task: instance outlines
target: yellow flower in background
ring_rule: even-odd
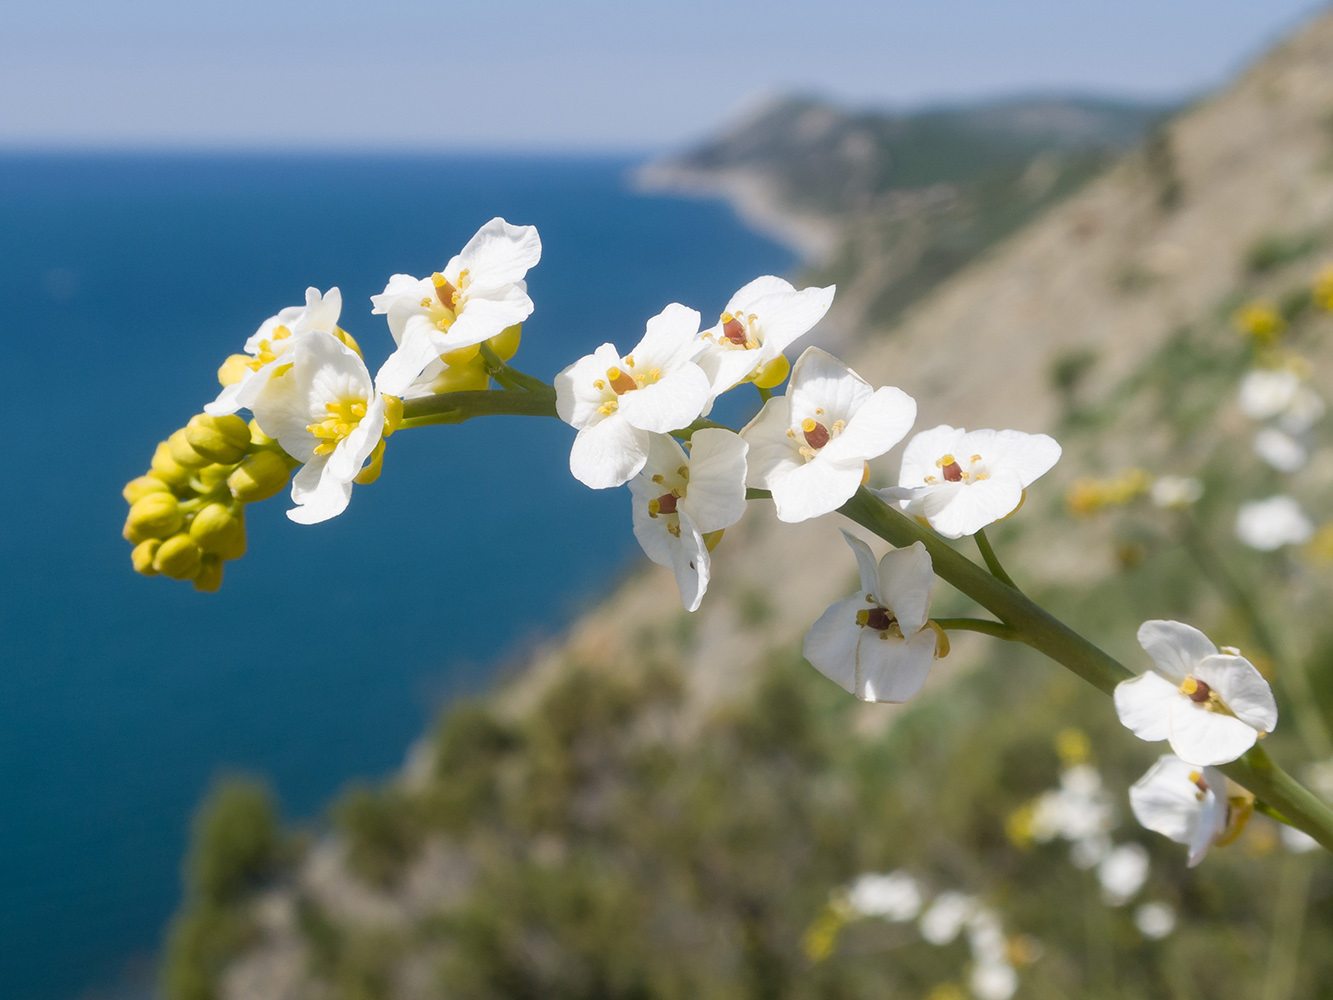
[[[1273,344],[1287,330],[1287,323],[1274,304],[1267,300],[1260,299],[1249,302],[1240,307],[1232,316],[1232,321],[1238,332],[1249,338],[1258,346],[1267,346]]]
[[[1333,264],[1322,269],[1316,276],[1312,290],[1312,299],[1318,307],[1328,311],[1333,311]]]
[[[1125,505],[1149,493],[1153,484],[1153,479],[1144,469],[1130,468],[1106,480],[1087,477],[1075,481],[1066,492],[1066,508],[1073,517],[1088,517],[1108,507]]]

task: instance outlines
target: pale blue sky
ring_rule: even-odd
[[[384,0],[373,5],[337,0],[3,0],[0,4],[0,145],[567,150],[638,150],[674,144],[707,131],[761,96],[792,90],[821,92],[856,104],[896,105],[1050,90],[1177,98],[1214,86],[1322,5],[1303,0],[861,0],[700,2],[481,0]]]

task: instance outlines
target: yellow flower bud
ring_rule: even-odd
[[[206,555],[201,560],[200,568],[193,581],[194,588],[198,591],[211,593],[216,591],[220,588],[223,577],[222,557]]]
[[[489,376],[479,358],[458,367],[448,367],[430,384],[433,393],[445,393],[463,391],[477,391],[486,390],[489,386]]]
[[[183,486],[191,478],[191,470],[183,466],[172,457],[171,452],[166,442],[160,442],[157,447],[150,464],[153,475],[174,487]]]
[[[153,569],[173,579],[181,580],[190,579],[197,575],[201,567],[202,554],[198,546],[188,534],[181,533],[172,536],[162,543],[156,552],[153,562]]]
[[[136,544],[151,538],[164,539],[178,532],[183,524],[183,514],[175,497],[171,493],[155,492],[140,498],[131,505],[123,531],[123,537]]]
[[[132,504],[142,497],[154,492],[171,492],[169,485],[154,475],[143,475],[132,480],[123,488],[122,495],[128,503]]]
[[[209,460],[195,451],[188,441],[185,428],[181,428],[171,434],[167,440],[168,449],[172,458],[183,467],[191,469],[196,469],[208,464]]]
[[[403,419],[404,405],[401,397],[386,394],[382,397],[385,404],[385,425],[383,433],[384,438],[391,436],[399,427]]]
[[[247,423],[250,430],[251,442],[253,446],[258,447],[272,446],[277,444],[276,439],[269,436],[263,431],[255,420],[252,419]]]
[[[250,370],[250,365],[254,359],[247,355],[241,354],[233,354],[228,357],[219,368],[217,372],[218,381],[224,387],[240,381],[246,372]]]
[[[522,327],[521,323],[506,328],[495,336],[489,339],[487,343],[501,360],[508,361],[516,354],[520,346]]]
[[[339,327],[335,327],[334,334],[343,344],[353,351],[359,356],[363,356],[363,353],[357,342],[351,334]]]
[[[236,559],[244,555],[246,550],[246,536],[243,513],[239,510],[220,503],[212,503],[203,507],[195,516],[189,530],[189,535],[204,553],[216,555],[223,559]]]
[[[451,367],[461,367],[471,362],[479,356],[480,347],[478,343],[441,355],[442,360]]]
[[[381,439],[374,448],[367,463],[353,480],[356,484],[367,485],[376,481],[379,477],[382,471],[383,456],[386,443]]]
[[[775,388],[786,379],[790,371],[790,364],[784,354],[780,355],[761,369],[754,379],[756,386],[767,389]]]
[[[210,493],[215,487],[224,482],[235,468],[235,464],[212,463],[197,471],[195,478],[203,489],[199,492]]]
[[[132,565],[135,571],[146,576],[156,576],[158,572],[153,565],[156,554],[162,543],[157,539],[148,539],[136,545],[131,554]]]
[[[287,483],[290,473],[286,460],[275,451],[260,451],[245,458],[228,478],[227,483],[233,497],[244,503],[249,503],[264,500],[278,493]]]
[[[198,414],[190,419],[185,429],[187,443],[196,452],[212,462],[223,464],[235,464],[246,454],[251,442],[250,428],[244,419],[234,415],[215,417],[204,414]]]

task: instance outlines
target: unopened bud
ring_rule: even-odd
[[[223,571],[222,558],[212,555],[205,555],[201,560],[200,567],[193,580],[193,586],[197,591],[213,593],[220,588],[223,577]]]
[[[367,463],[355,477],[353,481],[360,485],[367,485],[376,481],[382,472],[383,456],[386,444],[382,438],[374,448]]]
[[[448,367],[432,381],[430,388],[433,393],[445,393],[465,391],[485,391],[489,386],[489,376],[479,357],[466,364],[455,367]]]
[[[243,514],[222,503],[212,503],[203,507],[195,516],[189,530],[190,536],[204,553],[216,555],[223,559],[237,559],[244,555],[246,550],[246,535]]]
[[[191,470],[183,466],[173,458],[170,450],[166,442],[159,442],[150,464],[153,475],[172,486],[183,486],[191,478]]]
[[[128,503],[132,504],[143,497],[152,493],[161,492],[170,492],[170,486],[156,476],[150,475],[143,475],[132,480],[122,489],[122,495]]]
[[[362,356],[362,351],[354,337],[351,334],[339,327],[335,326],[333,333],[341,342],[359,356]]]
[[[263,447],[276,445],[277,441],[265,433],[255,420],[251,419],[248,423],[250,434],[251,444],[255,447]]]
[[[153,565],[156,554],[162,543],[157,539],[148,539],[136,545],[131,554],[131,559],[134,570],[139,573],[146,576],[156,576],[158,572]]]
[[[215,487],[224,482],[235,468],[235,464],[228,464],[212,463],[197,471],[194,477],[203,488],[202,492],[207,493],[212,491]]]
[[[480,344],[474,344],[441,355],[441,360],[451,367],[458,367],[468,364],[478,357],[480,350]]]
[[[715,531],[706,533],[701,536],[708,552],[713,552],[722,539],[725,529],[719,529]]]
[[[286,460],[276,451],[260,451],[245,458],[226,480],[233,498],[244,503],[257,502],[273,496],[283,489],[289,478],[290,473]]]
[[[251,442],[250,428],[243,418],[233,415],[214,417],[204,414],[198,414],[191,418],[185,429],[187,442],[192,449],[213,463],[234,464],[244,457]]]
[[[164,539],[179,531],[183,523],[183,516],[176,498],[171,493],[155,492],[142,497],[131,505],[122,534],[127,540],[137,544],[151,538]]]
[[[193,578],[199,571],[201,565],[202,553],[197,545],[188,534],[181,533],[172,536],[162,543],[156,552],[153,562],[153,568],[172,579],[183,580]]]
[[[780,385],[788,377],[790,370],[790,364],[785,355],[779,355],[760,370],[753,380],[756,386],[766,389],[771,389]]]
[[[185,428],[181,428],[171,434],[167,440],[167,446],[172,458],[181,466],[191,469],[195,469],[208,464],[209,459],[195,451],[188,441]]]
[[[240,382],[246,372],[251,370],[250,366],[254,359],[247,355],[241,354],[233,354],[228,357],[219,368],[217,372],[218,380],[223,387]]]
[[[508,361],[517,353],[521,342],[522,324],[519,323],[504,329],[486,342],[501,360]]]

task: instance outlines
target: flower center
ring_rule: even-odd
[[[827,425],[813,417],[807,417],[801,421],[800,428],[801,436],[805,443],[799,447],[799,453],[808,461],[813,459],[820,450],[845,429],[847,423],[841,419],[833,421],[831,425]],[[789,438],[795,439],[797,435],[795,429],[789,429],[787,433]],[[823,407],[815,409],[816,416],[825,416]]]
[[[678,503],[685,495],[689,474],[688,466],[682,465],[675,472],[679,485],[668,485],[666,477],[659,473],[652,476],[652,481],[666,491],[662,495],[647,502],[649,517],[654,519],[679,513]],[[666,528],[673,537],[680,538],[679,517],[667,520]]]
[[[307,426],[306,430],[321,441],[315,448],[315,454],[321,455],[331,454],[340,442],[346,438],[359,424],[367,413],[367,403],[359,398],[326,403],[325,408],[329,415],[321,421]]]
[[[649,517],[655,518],[661,515],[674,514],[678,512],[677,507],[678,496],[674,493],[667,493],[648,502]]]
[[[467,297],[466,291],[470,283],[469,269],[460,270],[457,287],[440,272],[434,273],[431,278],[435,291],[435,296],[421,299],[420,306],[430,309],[436,327],[442,331],[447,331],[465,307]]]
[[[723,312],[720,317],[722,328],[719,344],[738,349],[757,349],[760,345],[756,328],[757,316]]]
[[[938,486],[941,482],[970,484],[987,479],[989,475],[982,463],[982,456],[974,454],[970,458],[965,468],[952,454],[945,454],[935,461],[935,467],[940,470],[940,476],[930,475],[925,477],[925,484]]]
[[[275,360],[278,355],[274,348],[274,342],[280,342],[291,337],[291,330],[283,325],[278,325],[273,331],[270,338],[259,341],[257,354],[247,364],[251,370],[256,370]]]
[[[1181,683],[1179,690],[1197,704],[1202,704],[1208,702],[1212,693],[1211,687],[1205,682],[1197,679],[1190,675]]]
[[[856,615],[856,623],[861,627],[880,633],[881,638],[887,638],[892,635],[900,639],[904,637],[896,617],[886,608],[877,605],[870,608],[859,610]]]
[[[617,366],[606,370],[606,381],[617,396],[640,388],[634,377]]]

